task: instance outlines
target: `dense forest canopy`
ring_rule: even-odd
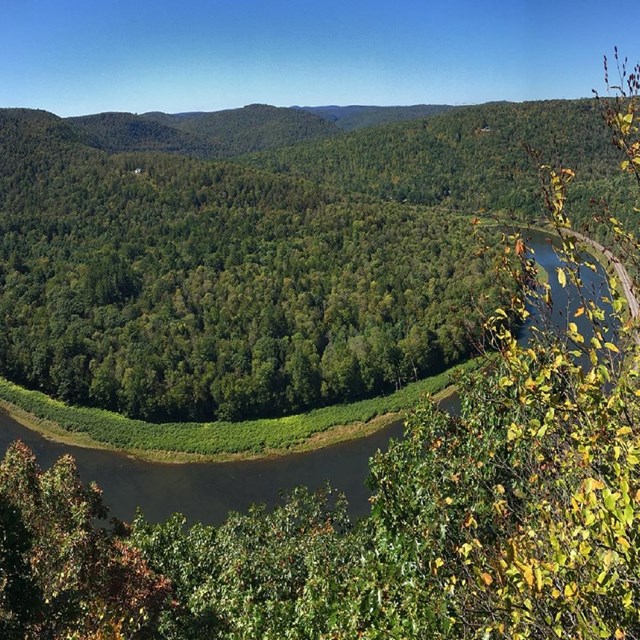
[[[438,211],[365,197],[351,198],[311,181],[231,164],[215,164],[163,154],[107,154],[85,146],[76,127],[47,113],[9,110],[1,112],[0,145],[5,160],[1,173],[0,371],[12,379],[70,402],[100,406],[151,420],[237,418],[280,414],[391,391],[413,379],[436,372],[470,354],[481,337],[482,309],[497,302],[501,287],[490,271],[491,253],[482,255],[468,238],[471,227],[464,217],[444,217]]]
[[[449,110],[429,118],[364,129],[336,139],[308,142],[291,149],[266,151],[250,158],[251,164],[282,173],[301,176],[348,193],[357,192],[385,200],[443,206],[449,209],[470,212],[501,212],[527,220],[540,219],[540,185],[538,169],[542,162],[574,167],[577,177],[570,195],[570,206],[577,223],[586,224],[600,211],[591,204],[595,193],[613,207],[630,199],[633,186],[616,172],[617,153],[603,119],[603,105],[593,100],[554,100],[523,103],[491,103]],[[593,230],[602,240],[607,236],[605,226]]]
[[[568,203],[576,220],[589,221],[594,211],[591,193],[600,192],[612,206],[628,197],[629,186],[611,169],[615,152],[602,119],[602,106],[590,101],[550,101],[524,104],[495,103],[446,111],[430,117],[337,135],[335,125],[302,110],[254,105],[230,112],[179,114],[107,114],[69,119],[29,110],[0,111],[0,145],[4,161],[0,170],[0,342],[0,372],[15,381],[70,402],[102,407],[152,421],[234,419],[283,414],[392,391],[409,381],[436,372],[469,355],[480,338],[482,310],[497,302],[501,289],[488,268],[492,254],[481,255],[469,237],[471,226],[460,212],[508,214],[527,221],[541,218],[536,149],[545,149],[545,160],[572,165],[578,174]],[[180,154],[208,155],[222,130],[228,154],[270,147],[235,164],[206,162]],[[596,223],[591,234],[608,241],[607,226]],[[291,146],[291,142],[311,136],[323,138]],[[138,153],[115,153],[121,149],[139,149]]]
[[[86,143],[93,147],[110,152],[145,151],[157,151],[210,159],[228,158],[246,153],[296,144],[302,141],[339,135],[341,130],[333,123],[312,113],[296,109],[279,108],[268,105],[254,104],[243,108],[214,112],[197,112],[181,114],[169,114],[154,112],[139,115],[127,113],[106,113],[70,118],[65,120],[84,134]]]

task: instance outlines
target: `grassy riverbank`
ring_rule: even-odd
[[[408,385],[394,394],[347,404],[321,408],[299,415],[239,422],[179,423],[156,424],[127,418],[101,409],[68,406],[39,392],[25,389],[0,377],[0,406],[19,422],[51,439],[79,446],[119,450],[144,459],[169,462],[233,460],[275,456],[319,448],[370,433],[401,417],[401,412],[415,405],[423,394],[447,395],[456,374],[479,366],[479,361],[471,360],[438,375]]]

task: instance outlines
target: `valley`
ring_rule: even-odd
[[[0,23],[0,502],[0,640],[640,640],[640,64],[636,57],[640,4],[591,2],[351,2],[233,1],[76,2],[5,2]]]
[[[450,110],[433,107],[425,119],[359,128],[352,133],[319,133],[319,115],[258,105],[216,114],[104,114],[64,120],[44,112],[9,110],[2,111],[3,183],[1,330],[0,372],[6,377],[0,392],[7,408],[33,426],[72,441],[127,450],[144,457],[169,460],[265,456],[302,446],[314,434],[331,429],[331,439],[342,438],[336,426],[361,422],[413,406],[424,389],[436,393],[451,383],[437,374],[474,355],[483,335],[482,318],[493,308],[504,305],[513,285],[496,278],[499,228],[488,224],[476,235],[471,214],[509,224],[538,220],[542,206],[519,201],[537,172],[525,144],[550,146],[550,139],[567,141],[555,150],[585,176],[574,191],[596,188],[609,175],[600,169],[610,154],[600,113],[591,103],[557,101],[519,105],[496,104]],[[241,156],[235,163],[194,159],[175,137],[185,133],[212,142],[234,131],[259,141],[264,126],[272,130],[271,151]],[[296,132],[309,117],[316,127],[306,131],[324,139],[292,145],[289,135],[278,138],[278,126]],[[561,127],[568,121],[581,132],[572,147]],[[591,215],[578,198],[572,202],[578,218]],[[603,154],[591,156],[586,145],[599,145]],[[469,202],[469,193],[492,198]],[[388,118],[407,115],[389,107]],[[33,180],[17,181],[26,172]]]
[[[575,235],[607,256],[624,256],[629,281],[637,275],[637,244],[621,225],[635,229],[633,186],[618,176],[619,151],[611,151],[601,105],[583,100],[447,108],[421,118],[377,126],[329,127],[295,142],[287,135],[252,143],[248,112],[257,112],[255,138],[267,118],[284,115],[262,107],[228,115],[241,135],[216,138],[209,126],[227,116],[106,114],[73,120],[34,110],[0,110],[0,398],[11,415],[0,413],[0,443],[7,451],[0,465],[0,561],[5,627],[16,637],[56,626],[64,637],[159,638],[366,638],[553,637],[580,630],[576,637],[633,637],[638,626],[636,606],[638,406],[634,313],[594,259],[573,247]]]

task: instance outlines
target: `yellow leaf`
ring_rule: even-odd
[[[440,568],[445,564],[442,558],[437,557],[430,565],[432,570],[433,575],[437,575],[438,573],[439,568]]]
[[[623,536],[618,536],[617,541],[618,545],[623,549],[623,552],[628,552],[631,547],[631,546],[628,540]]]
[[[489,573],[483,572],[481,575],[482,579],[486,586],[490,586],[493,582],[493,579]]]
[[[504,500],[499,500],[493,503],[493,507],[498,515],[501,516],[506,516],[508,512],[507,507],[507,502]]]
[[[580,307],[579,307],[574,315],[575,318],[579,317],[584,314],[585,310],[586,309],[582,306]]]
[[[590,492],[596,490],[600,490],[604,489],[605,485],[601,480],[590,477],[585,479],[583,483],[585,491]]]
[[[625,633],[619,628],[617,628],[615,632],[615,636],[616,640],[623,640],[625,637]]]
[[[522,430],[513,422],[509,427],[507,433],[507,441],[512,441],[517,439],[522,436]]]
[[[617,353],[619,353],[619,351],[618,347],[614,344],[610,342],[605,342],[605,347],[611,351]]]
[[[543,587],[543,578],[542,573],[539,567],[535,567],[536,588],[537,592],[541,592]]]
[[[561,268],[557,268],[557,276],[559,284],[563,287],[567,286],[566,285],[566,275],[563,269]]]
[[[533,586],[534,579],[533,570],[531,566],[527,564],[516,561],[516,565],[520,570],[525,581],[530,588]]]

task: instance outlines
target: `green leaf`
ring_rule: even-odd
[[[615,509],[617,500],[617,496],[606,488],[603,492],[603,496],[605,507],[612,513]]]

